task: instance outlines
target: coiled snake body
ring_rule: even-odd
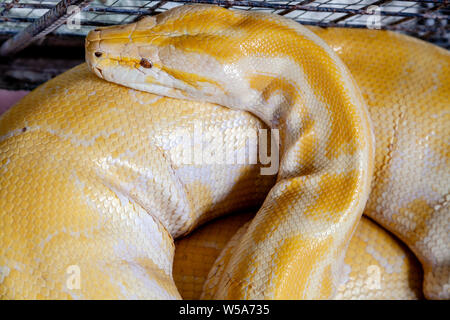
[[[205,221],[235,210],[261,206],[253,219],[224,250],[205,285],[203,295],[210,298],[330,298],[335,295],[348,245],[363,212],[402,239],[420,260],[424,269],[424,293],[427,298],[449,298],[449,282],[448,137],[450,56],[445,50],[394,33],[364,30],[307,29],[290,20],[273,15],[235,11],[204,5],[179,7],[154,17],[146,17],[134,24],[91,31],[86,40],[86,65],[81,65],[39,87],[0,118],[0,296],[4,298],[180,298],[172,277],[173,239],[186,234]],[[179,132],[192,132],[200,123],[203,127],[203,146],[219,131],[232,154],[245,147],[244,128],[271,128],[279,131],[279,169],[276,175],[263,175],[256,164],[186,163],[179,156]],[[77,289],[68,285],[68,272],[75,265],[82,281]],[[123,85],[111,84],[89,73],[88,68],[105,80]]]

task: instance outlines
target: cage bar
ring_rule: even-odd
[[[0,55],[4,56],[13,54],[19,51],[38,39],[46,35],[54,30],[64,23],[71,14],[68,12],[68,8],[72,5],[82,8],[88,5],[93,0],[62,0],[40,17],[31,23],[23,30],[18,33],[13,37],[7,40],[0,48]],[[5,8],[9,11],[14,7],[14,3],[10,3],[10,6]]]
[[[266,0],[184,0],[162,1],[132,0],[0,0],[0,34],[9,39],[0,47],[0,55],[10,55],[19,51],[32,42],[50,33],[59,36],[84,37],[90,29],[100,26],[128,23],[132,22],[144,15],[153,15],[164,11],[176,6],[193,3],[215,4],[232,9],[255,10],[276,13],[295,20],[303,24],[324,27],[370,28],[369,22],[371,17],[378,15],[380,24],[377,28],[402,32],[437,44],[449,49],[449,25],[450,0],[423,0],[419,1],[399,0],[308,0],[288,1]],[[81,12],[81,17],[78,29],[68,28],[65,23],[69,17],[66,9],[72,5],[78,6]]]

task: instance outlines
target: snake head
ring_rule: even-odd
[[[90,31],[86,37],[85,48],[85,58],[89,68],[98,76],[108,81],[128,86],[136,84],[144,85],[150,79],[157,79],[161,64],[159,59],[157,46],[151,44],[156,37],[150,30],[156,23],[155,17],[145,17],[138,22],[131,24],[100,28]]]
[[[251,72],[254,64],[245,63],[245,49],[242,41],[247,31],[241,24],[248,22],[246,14],[210,5],[179,6],[155,16],[146,17],[132,24],[101,28],[91,31],[86,38],[86,60],[93,73],[106,80],[139,90],[175,98],[205,101],[242,109],[250,105],[255,105],[259,94],[250,88],[245,73]],[[248,69],[243,70],[242,66]]]
[[[103,79],[135,89],[174,98],[202,101],[251,112],[271,126],[276,115],[272,114],[277,108],[271,106],[280,105],[292,98],[290,81],[302,72],[295,61],[299,55],[304,60],[316,58],[305,56],[299,49],[299,39],[303,39],[306,47],[311,45],[309,38],[315,36],[297,23],[288,19],[263,13],[231,10],[212,5],[189,5],[174,8],[152,17],[146,17],[132,24],[97,29],[90,32],[86,39],[86,60],[93,72]],[[283,36],[277,37],[280,32]]]

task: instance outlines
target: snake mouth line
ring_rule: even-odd
[[[101,69],[97,67],[94,68],[100,73],[100,74],[103,79],[103,73]]]
[[[183,91],[184,87],[176,86],[175,87],[166,85],[155,78],[148,75],[142,70],[135,67],[131,68],[140,73],[140,74],[146,78],[141,81],[134,81],[125,83],[116,79],[116,84],[128,86],[136,90],[147,92],[149,92],[149,86],[154,91],[160,92],[160,95],[175,98],[184,99],[188,99]],[[90,68],[92,72],[96,74],[100,78],[108,81],[112,81],[109,78],[112,70],[106,70],[102,68],[99,62],[93,64]],[[117,70],[116,74],[120,74],[120,70]],[[113,59],[111,60],[120,61],[117,59]],[[110,67],[106,67],[107,69]]]

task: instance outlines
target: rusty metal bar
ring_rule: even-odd
[[[46,35],[54,30],[67,21],[68,18],[73,15],[67,12],[68,8],[73,5],[77,6],[81,10],[93,0],[63,0],[59,2],[51,9],[42,16],[13,37],[4,42],[0,49],[0,56],[9,56],[21,50],[40,38]]]

